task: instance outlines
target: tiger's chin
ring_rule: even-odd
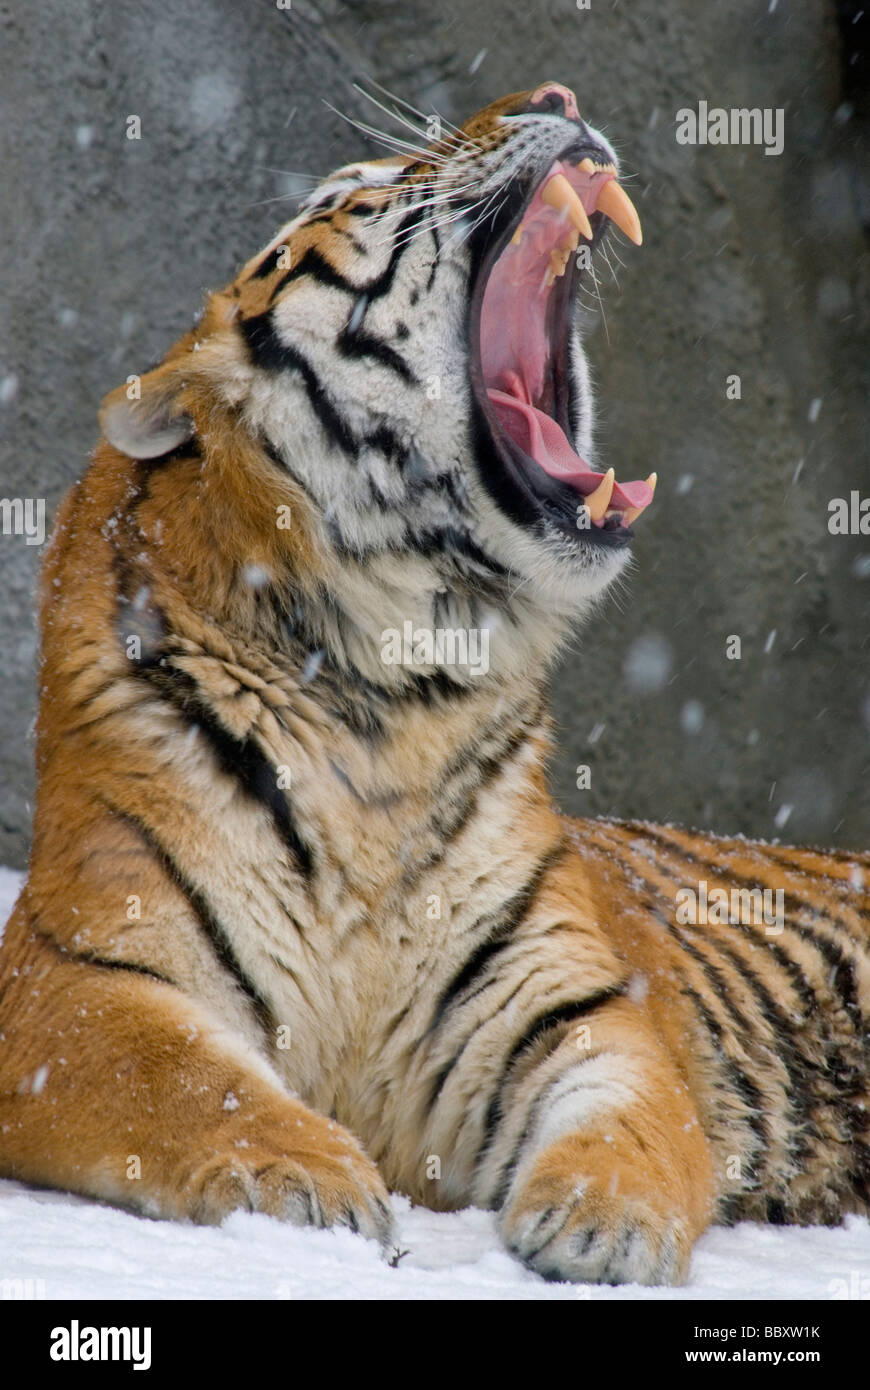
[[[513,592],[540,611],[561,619],[572,626],[594,610],[614,586],[631,571],[634,559],[629,539],[619,547],[608,548],[585,544],[558,526],[546,525],[533,531],[513,525],[497,512],[481,530],[481,540],[488,552],[509,568],[515,579]]]

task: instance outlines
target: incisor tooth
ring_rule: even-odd
[[[516,229],[511,239],[511,245],[517,245],[521,242],[523,234],[523,229],[521,223]]]
[[[609,506],[615,482],[615,470],[611,467],[607,471],[604,477],[594,492],[586,496],[584,500],[592,520],[597,523],[603,519]]]
[[[556,173],[546,184],[541,195],[544,202],[567,215],[573,225],[588,239],[592,240],[592,231],[587,214],[579,197],[565,176]]]
[[[639,247],[642,243],[642,232],[638,214],[630,199],[615,179],[609,179],[604,185],[598,197],[596,210],[604,213]]]

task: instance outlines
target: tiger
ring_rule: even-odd
[[[128,377],[102,404],[100,443],[60,507],[42,570],[36,801],[30,869],[0,947],[0,1176],[83,1195],[154,1218],[215,1225],[237,1209],[313,1227],[349,1228],[396,1255],[391,1193],[436,1211],[487,1208],[507,1251],[547,1281],[665,1286],[687,1281],[694,1242],[714,1223],[833,1223],[868,1210],[866,1014],[870,1000],[868,853],[773,845],[636,821],[562,817],[546,781],[554,744],[548,690],[557,657],[631,563],[637,520],[652,502],[656,478],[625,483],[593,463],[594,389],[578,326],[577,300],[615,228],[640,246],[641,228],[609,139],[585,121],[569,87],[549,81],[493,102],[464,124],[393,141],[388,155],[348,164],[322,182],[152,370]]]

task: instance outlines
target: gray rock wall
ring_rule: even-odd
[[[179,0],[153,7],[126,0],[40,0],[39,6],[2,5],[0,413],[3,497],[45,498],[49,517],[93,446],[99,400],[129,373],[149,365],[191,321],[204,287],[220,284],[289,214],[290,171],[322,172],[373,147],[322,104],[324,98],[363,120],[378,115],[351,90],[354,78],[372,76],[419,106],[458,121],[498,95],[556,77],[576,89],[582,111],[619,146],[645,229],[644,249],[623,248],[619,282],[601,284],[607,319],[590,315],[590,347],[600,388],[602,444],[621,477],[660,472],[659,496],[639,530],[634,576],[579,639],[555,683],[559,744],[553,770],[560,801],[570,811],[667,818],[729,832],[865,846],[870,840],[869,539],[829,534],[828,499],[870,489],[866,439],[867,364],[861,118],[844,100],[835,9],[827,0],[744,0],[592,1],[585,11],[572,0],[440,0],[439,4],[294,0],[287,11],[266,0]],[[23,863],[28,839],[35,688],[33,593],[40,548],[0,536],[0,862]],[[759,148],[677,145],[674,113],[703,99],[714,105],[785,108],[785,149],[777,158]],[[726,377],[741,376],[741,400],[726,400]],[[726,638],[741,637],[741,660],[726,659]],[[142,139],[126,139],[128,116],[141,117]],[[576,788],[578,765],[591,768],[591,787]]]

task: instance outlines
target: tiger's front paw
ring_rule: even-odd
[[[233,1210],[262,1212],[293,1224],[323,1227],[344,1226],[386,1246],[392,1239],[393,1222],[388,1193],[378,1170],[350,1133],[335,1125],[317,1121],[319,1145],[281,1152],[279,1145],[265,1144],[214,1152],[193,1167],[186,1175],[181,1194],[182,1214],[198,1224],[218,1224]]]
[[[677,1211],[669,1210],[656,1191],[643,1192],[644,1181],[627,1181],[617,1166],[605,1177],[591,1165],[585,1171],[568,1140],[545,1151],[517,1179],[498,1220],[505,1246],[522,1262],[548,1280],[618,1284],[669,1285],[683,1283],[688,1275],[692,1241],[687,1220]]]

